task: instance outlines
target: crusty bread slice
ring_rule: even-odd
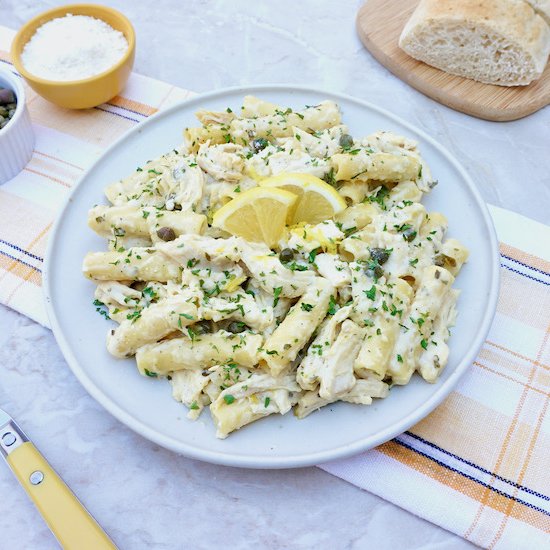
[[[550,25],[550,0],[526,0],[533,8],[537,14],[541,16],[545,20],[548,25]]]
[[[399,42],[400,47],[411,56],[426,63],[449,73],[473,79],[485,83],[505,86],[526,85],[540,77],[546,64],[550,50],[550,29],[540,16],[523,0],[422,0],[403,29]]]

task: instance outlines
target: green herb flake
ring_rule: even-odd
[[[224,396],[224,400],[226,404],[230,405],[231,404],[235,401],[235,397],[233,395],[229,394],[228,394]]]
[[[279,301],[279,297],[282,291],[282,287],[276,287],[272,290],[274,290],[274,294],[273,307],[276,307]]]
[[[368,290],[366,290],[364,291],[366,295],[369,299],[374,301],[375,299],[376,293],[376,289],[375,285],[371,285],[373,286]]]
[[[194,317],[188,314],[184,313],[178,315],[178,327],[181,329],[183,329],[182,322],[182,317],[183,317],[189,320],[194,320]]]
[[[324,175],[322,179],[327,183],[331,185],[335,185],[336,183],[335,173],[334,168],[330,168],[330,170]]]
[[[327,313],[330,315],[334,315],[337,311],[338,309],[335,298],[333,295],[331,295],[329,301],[329,305]]]
[[[315,249],[311,251],[308,256],[308,262],[312,264],[315,262],[316,257],[319,252],[319,249]]]
[[[128,314],[126,317],[127,319],[132,321],[132,324],[136,322],[141,316],[141,311],[140,311],[137,310],[132,313]]]

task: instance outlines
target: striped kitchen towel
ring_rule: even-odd
[[[480,353],[453,393],[431,414],[405,433],[375,449],[354,457],[321,465],[323,469],[384,498],[485,548],[537,550],[550,547],[550,413],[548,409],[550,394],[550,227],[500,208],[489,207],[500,239],[501,262],[501,287],[496,316],[490,332]]]
[[[376,449],[350,459],[322,465],[325,470],[370,491],[481,546],[491,548],[550,548],[550,417],[548,410],[550,385],[550,228],[506,210],[490,207],[501,244],[501,292],[495,324],[480,354],[455,391],[428,417],[406,433]],[[41,272],[48,231],[69,189],[106,146],[128,129],[170,103],[188,97],[191,93],[134,73],[122,95],[94,109],[78,112],[61,109],[49,104],[29,90],[29,108],[37,138],[35,155],[22,173],[0,188],[0,301],[44,325],[48,325],[41,297]],[[12,70],[7,53],[14,32],[0,26],[0,63]]]

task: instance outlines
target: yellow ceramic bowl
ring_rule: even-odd
[[[12,43],[11,52],[11,58],[16,68],[34,90],[40,95],[51,102],[63,107],[77,109],[91,108],[109,100],[120,92],[126,83],[133,66],[135,54],[135,34],[133,26],[127,18],[116,10],[109,7],[92,4],[71,4],[49,10],[30,20],[17,33]],[[25,45],[40,26],[53,19],[63,17],[69,13],[75,15],[82,15],[94,17],[102,20],[115,29],[123,33],[128,42],[128,50],[119,62],[109,69],[97,75],[82,80],[64,81],[47,80],[36,76],[26,70],[21,62],[21,54]]]

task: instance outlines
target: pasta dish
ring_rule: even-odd
[[[105,190],[109,205],[95,205],[89,212],[88,225],[108,242],[107,250],[87,253],[82,272],[97,285],[94,303],[99,312],[116,323],[107,333],[107,351],[119,358],[134,357],[141,375],[170,380],[173,397],[189,409],[188,417],[195,420],[208,406],[220,438],[262,417],[290,412],[301,418],[336,400],[369,406],[374,398],[385,398],[395,385],[406,385],[414,374],[433,384],[447,364],[449,331],[455,320],[458,291],[451,287],[469,252],[457,239],[446,239],[447,221],[441,213],[427,212],[421,200],[436,184],[414,141],[384,130],[357,140],[348,133],[337,104],[329,100],[296,111],[248,95],[240,108],[196,112],[201,126],[184,129],[184,145],[142,165],[126,178],[109,184]]]

